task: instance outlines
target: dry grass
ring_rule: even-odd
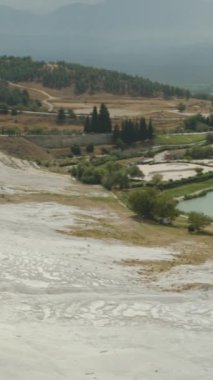
[[[25,159],[33,161],[48,161],[52,160],[52,156],[47,153],[42,148],[27,140],[23,138],[19,137],[12,137],[0,136],[0,150],[6,154],[22,159]]]
[[[80,207],[87,207],[87,202],[89,202],[89,207],[95,210],[103,207],[103,210],[109,213],[112,212],[116,215],[116,218],[103,214],[103,218],[93,218],[93,223],[89,223],[88,219],[83,225],[76,225],[70,230],[68,234],[73,236],[93,238],[103,240],[115,240],[120,241],[126,244],[151,247],[171,247],[184,254],[186,253],[184,246],[186,245],[192,247],[192,252],[205,248],[209,257],[209,252],[212,252],[212,237],[203,235],[190,236],[185,228],[181,228],[164,226],[139,220],[127,209],[115,199],[110,198],[107,200],[101,199],[97,202],[95,197],[94,199],[86,200],[82,203],[80,199]],[[189,265],[190,254],[185,257],[184,262],[188,260]],[[201,257],[197,254],[197,261]]]
[[[197,290],[201,290],[208,291],[213,289],[213,284],[205,283],[187,283],[189,284],[180,285],[176,287],[173,287],[170,291],[175,292],[173,291],[180,293],[188,291]],[[169,291],[169,289],[167,290]]]
[[[35,88],[36,90],[41,91],[47,92],[50,96],[54,97],[58,98],[56,97],[62,98],[60,97],[72,96],[72,93],[74,96],[74,92],[72,87],[65,88],[60,90],[59,89],[55,89],[44,87],[41,83],[35,82],[30,83],[28,82],[20,82],[20,86],[21,85],[28,89],[30,96],[35,99],[44,100],[46,97],[40,93],[36,92],[38,91],[34,91],[30,88]]]
[[[159,98],[149,99],[143,98],[120,97],[107,94],[101,94],[98,96],[72,97],[64,99],[61,97],[52,103],[57,107],[72,108],[76,113],[83,114],[87,114],[91,112],[94,105],[100,106],[102,102],[106,103],[110,111],[111,116],[114,118],[119,118],[130,117],[134,118],[143,116],[147,118],[152,118],[155,126],[160,129],[166,131],[167,129],[174,128],[180,125],[182,121],[186,116],[183,114],[176,112],[176,108],[179,101],[177,100],[167,100]],[[192,99],[186,102],[187,106],[186,113],[190,113],[195,114],[199,112],[208,113],[211,111],[211,103]]]
[[[109,212],[109,213],[113,211],[113,206],[115,201],[114,198],[108,197],[107,198],[103,197],[99,197],[93,196],[89,193],[86,195],[88,187],[87,186],[83,186],[78,189],[78,195],[66,194],[61,195],[61,194],[48,193],[42,192],[44,193],[31,193],[11,195],[9,194],[3,195],[0,197],[0,201],[14,203],[25,203],[34,202],[38,203],[53,202],[63,205],[79,207],[82,210],[95,210],[99,209],[104,212]]]
[[[124,96],[120,96],[104,93],[99,93],[95,95],[85,94],[76,96],[72,87],[65,88],[60,90],[46,88],[37,83],[23,83],[21,84],[27,88],[34,88],[40,91],[44,91],[52,97],[49,101],[57,108],[62,106],[66,108],[72,108],[75,112],[85,114],[90,113],[94,105],[100,106],[99,105],[104,102],[108,107],[112,117],[116,117],[120,118],[127,117],[138,117],[143,116],[148,118],[152,118],[156,127],[166,131],[171,128],[173,129],[179,125],[180,125],[185,115],[175,111],[180,100],[181,99],[170,99],[170,100],[159,98],[149,99],[151,98],[135,98]],[[183,99],[182,101],[186,106],[186,113],[212,113],[211,102],[193,99],[187,101]],[[34,98],[45,99],[45,97],[42,93],[36,92],[29,89],[30,95]]]
[[[168,272],[177,267],[178,267],[181,272],[181,266],[198,266],[203,264],[210,260],[213,260],[212,245],[208,243],[203,245],[201,242],[194,244],[190,247],[186,245],[184,247],[184,242],[181,242],[182,246],[183,247],[179,247],[179,254],[174,255],[170,260],[122,260],[115,263],[117,264],[130,267],[135,267],[138,274],[144,279],[148,282],[154,283],[154,282],[159,280],[159,276]],[[171,278],[170,286],[165,288],[166,287],[159,287],[164,291],[178,292],[180,293],[188,291],[197,290],[208,290],[213,289],[213,283],[200,283],[195,282],[191,283],[185,283],[181,284],[173,283]]]
[[[183,265],[188,265],[192,266],[204,264],[208,260],[213,258],[213,254],[207,245],[205,250],[201,249],[201,245],[200,245],[189,248],[182,246],[182,252],[176,255],[173,255],[173,259],[169,260],[122,260],[118,263],[125,266],[128,266],[140,268],[138,271],[139,274],[150,276],[156,275],[161,273],[169,271],[175,267]]]
[[[60,132],[61,130],[69,132],[73,132],[77,133],[82,132],[83,126],[79,125],[65,125],[59,126],[56,122],[56,115],[47,115],[47,116],[32,114],[20,114],[14,117],[10,115],[0,115],[0,128],[13,128],[17,129],[22,133],[26,133],[30,131],[35,128],[39,128],[43,129],[47,131],[53,130],[57,130]]]

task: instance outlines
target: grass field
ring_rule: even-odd
[[[198,134],[194,133],[196,134],[189,134],[191,135],[186,134],[176,135],[165,135],[167,134],[158,135],[155,140],[155,143],[158,145],[169,145],[190,144],[199,143],[206,140],[206,134]]]
[[[12,156],[22,159],[24,159],[32,161],[37,161],[44,162],[51,161],[52,159],[51,155],[46,152],[45,150],[29,141],[21,137],[14,137],[0,136],[0,151]]]
[[[213,188],[213,179],[212,179],[205,181],[196,183],[192,183],[176,187],[176,188],[163,191],[167,194],[167,195],[173,198],[176,198],[181,197],[187,195],[193,194],[193,193],[209,189],[209,188]]]
[[[83,129],[83,125],[73,124],[58,125],[57,122],[56,116],[51,114],[46,116],[33,114],[20,114],[16,116],[6,115],[0,115],[0,129],[8,128],[17,130],[21,133],[27,134],[31,131],[43,130],[48,132],[52,131],[53,135],[56,131],[60,132],[65,131],[68,133],[72,132],[75,133],[81,133]],[[37,134],[35,131],[33,134]]]

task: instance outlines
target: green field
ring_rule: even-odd
[[[165,135],[160,135],[156,136],[155,143],[157,145],[170,145],[189,144],[198,143],[206,140],[206,134],[195,134],[197,133],[189,135],[184,134],[178,135],[171,135],[173,134],[168,135],[164,134]]]
[[[187,184],[180,186],[177,187],[173,189],[168,189],[163,192],[172,198],[176,198],[181,197],[187,195],[193,194],[193,193],[209,189],[209,188],[213,188],[213,179],[211,179],[206,181],[200,182]]]

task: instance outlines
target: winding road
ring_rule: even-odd
[[[50,94],[45,91],[37,89],[33,87],[28,87],[18,84],[11,82],[9,82],[9,85],[13,87],[21,88],[26,90],[30,90],[38,93],[46,97],[46,99],[42,100],[42,104],[46,107],[48,108],[48,112],[53,112],[54,108],[54,105],[50,102],[53,100],[57,98],[50,95]]]

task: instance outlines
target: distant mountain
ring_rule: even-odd
[[[37,20],[37,19],[36,15],[32,14],[32,13],[14,9],[6,6],[0,6],[0,33],[5,35],[13,35],[14,37],[18,35],[25,34],[31,29],[35,30],[38,29]]]
[[[213,32],[212,25],[213,1],[207,0],[181,0],[177,1],[165,0],[106,0],[95,5],[81,4],[71,4],[44,15],[17,10],[0,5],[0,54],[23,55],[31,55],[36,58],[53,59],[53,60],[64,59],[87,64],[128,71],[130,73],[136,73],[146,75],[154,79],[180,84],[200,82],[200,84],[213,82]]]

